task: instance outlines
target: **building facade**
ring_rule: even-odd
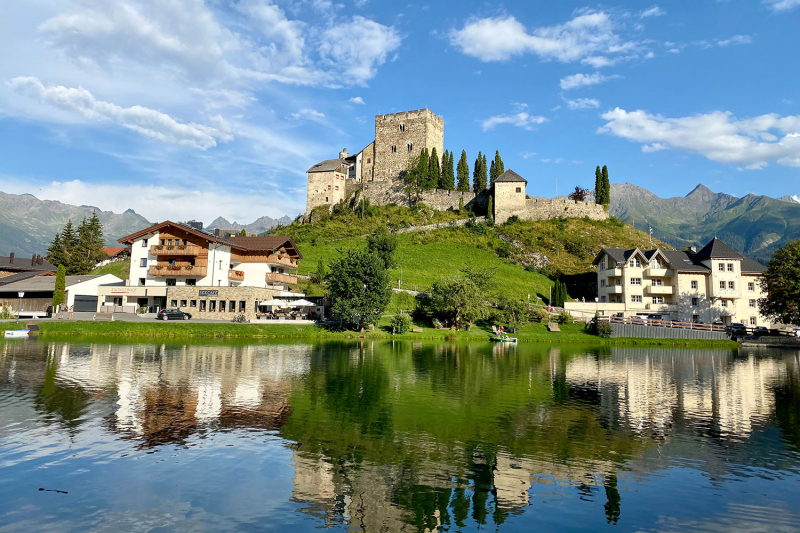
[[[129,282],[125,285],[101,287],[99,292],[98,311],[111,307],[115,310],[133,312],[143,307],[154,313],[167,307],[180,309],[202,318],[228,319],[241,312],[251,319],[258,311],[258,302],[289,294],[303,296],[291,291],[297,284],[296,270],[302,257],[290,237],[220,237],[187,225],[166,221],[122,238],[118,241],[131,247],[131,261]]]
[[[628,250],[603,248],[592,264],[597,267],[597,303],[570,302],[564,306],[570,312],[623,316],[627,317],[636,316],[659,315],[669,320],[701,323],[741,323],[751,327],[771,325],[758,313],[758,301],[767,296],[762,290],[760,280],[767,267],[735,251],[716,237],[698,252],[692,251],[645,250],[635,249]]]

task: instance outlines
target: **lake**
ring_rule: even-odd
[[[426,342],[302,343],[205,341],[154,343],[34,340],[0,342],[0,532],[315,531],[322,528],[345,531],[694,531],[711,532],[800,531],[800,352],[579,346],[460,344]]]

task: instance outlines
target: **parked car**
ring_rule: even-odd
[[[790,331],[790,336],[800,337],[800,328],[794,327],[796,328],[792,328],[791,333]]]
[[[747,327],[742,323],[732,323],[729,327],[729,332],[733,335],[747,335]]]
[[[755,328],[754,329],[753,335],[758,336],[766,336],[771,335],[771,331],[767,327],[763,326],[759,326]]]
[[[156,319],[165,320],[187,320],[191,319],[192,315],[184,312],[177,309],[162,309],[157,315]]]

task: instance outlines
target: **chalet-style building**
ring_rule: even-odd
[[[589,303],[571,302],[564,305],[567,310],[573,312],[599,312],[606,316],[616,315],[628,317],[640,315],[660,315],[667,319],[686,322],[721,323],[742,323],[748,326],[770,326],[758,311],[758,300],[767,296],[762,290],[760,280],[766,267],[734,250],[719,239],[715,238],[699,251],[677,251],[603,248],[592,263],[597,269],[598,301]]]
[[[99,312],[113,305],[115,311],[133,311],[145,307],[152,313],[164,308],[179,308],[199,318],[228,319],[241,312],[251,319],[258,310],[258,302],[288,295],[297,283],[295,272],[302,256],[290,237],[220,237],[204,231],[199,227],[166,221],[119,239],[119,243],[130,246],[131,254],[130,278],[127,285],[102,287],[100,293]],[[291,296],[303,296],[292,292]]]

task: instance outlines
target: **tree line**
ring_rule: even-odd
[[[440,160],[435,147],[430,152],[425,147],[419,155],[410,162],[405,174],[406,183],[419,190],[429,190],[433,189],[452,190],[463,192],[469,192],[472,184],[472,191],[478,194],[492,187],[497,178],[505,172],[504,164],[498,150],[494,157],[489,165],[486,155],[479,152],[474,162],[470,182],[470,169],[466,151],[462,150],[460,158],[456,166],[453,151],[445,150]]]
[[[84,217],[77,229],[69,219],[60,232],[56,233],[55,237],[48,247],[46,259],[55,266],[64,268],[66,275],[82,275],[87,274],[93,270],[97,264],[107,258],[107,254],[103,250],[105,243],[103,236],[103,227],[95,211],[90,218]]]

